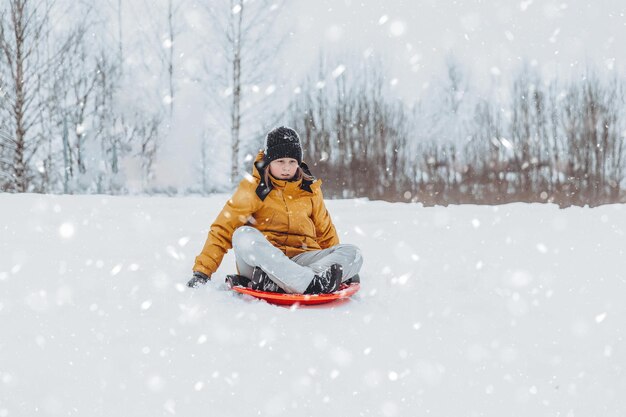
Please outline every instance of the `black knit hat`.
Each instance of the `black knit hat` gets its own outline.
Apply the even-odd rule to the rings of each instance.
[[[293,129],[282,126],[272,130],[267,134],[265,150],[265,162],[268,164],[276,159],[285,158],[291,158],[296,159],[299,164],[302,162],[302,149],[299,136]]]

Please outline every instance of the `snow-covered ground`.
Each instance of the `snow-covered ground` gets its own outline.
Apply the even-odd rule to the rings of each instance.
[[[204,241],[208,227],[228,197],[193,198],[14,195],[0,194],[0,417],[45,415],[78,416],[495,416],[624,416],[626,412],[626,207],[617,205],[591,209],[519,204],[494,207],[466,206],[425,208],[414,204],[395,204],[357,200],[331,201],[327,204],[344,242],[359,244],[365,257],[361,292],[347,302],[322,307],[294,309],[274,306],[226,291],[222,278],[235,268],[230,252],[211,283],[195,291],[185,287],[194,260]]]

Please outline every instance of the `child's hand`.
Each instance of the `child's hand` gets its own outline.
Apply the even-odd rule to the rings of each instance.
[[[194,271],[192,279],[188,281],[187,286],[191,288],[196,288],[202,284],[206,284],[210,278],[210,277],[203,273],[198,271]]]

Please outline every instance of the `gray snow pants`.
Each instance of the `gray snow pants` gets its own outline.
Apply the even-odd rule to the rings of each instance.
[[[287,257],[281,250],[272,245],[260,231],[250,226],[241,226],[235,230],[232,240],[238,270],[240,275],[250,278],[254,267],[259,267],[268,274],[273,281],[288,293],[303,293],[310,283],[315,275],[321,273],[333,264],[340,264],[343,268],[343,275],[342,280],[344,281],[359,273],[363,261],[359,248],[350,244],[340,244],[327,249],[303,252],[291,258]]]

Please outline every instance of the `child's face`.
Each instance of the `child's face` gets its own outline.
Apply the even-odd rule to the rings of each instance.
[[[275,160],[271,162],[269,166],[271,175],[278,179],[287,180],[293,178],[295,174],[298,167],[298,163],[296,159],[290,158],[281,158]]]

